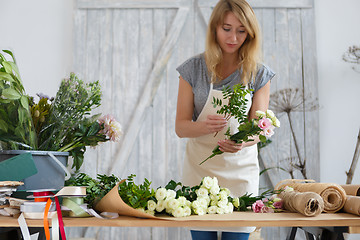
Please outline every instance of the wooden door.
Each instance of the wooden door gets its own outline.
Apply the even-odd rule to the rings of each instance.
[[[165,185],[171,179],[180,180],[186,139],[179,139],[174,132],[178,83],[176,67],[188,58],[203,51],[207,24],[212,8],[218,1],[208,0],[114,0],[110,1],[90,0],[77,0],[75,9],[74,40],[74,71],[85,81],[100,80],[103,93],[102,105],[98,111],[105,114],[111,113],[122,123],[124,134],[120,143],[105,143],[94,149],[88,149],[82,170],[94,177],[98,174],[115,174],[122,179],[133,173],[139,183],[145,178],[150,180],[154,188]],[[317,99],[316,59],[313,0],[249,0],[256,13],[262,28],[264,60],[277,74],[272,83],[271,93],[275,94],[284,89],[299,89],[303,100],[310,95]],[[262,166],[271,169],[262,175],[262,187],[271,187],[283,178],[289,178],[289,174],[279,168],[287,169],[291,159],[296,160],[297,153],[287,114],[280,115],[281,127],[272,139],[272,143],[262,149],[260,153]],[[293,129],[301,157],[307,160],[308,178],[318,179],[319,169],[318,115],[317,111],[308,111],[307,101],[291,114]],[[188,230],[180,228],[79,228],[67,230],[71,236],[93,237],[97,239],[191,239]],[[271,239],[275,239],[283,231],[270,229],[263,232]],[[303,177],[296,170],[294,177]]]

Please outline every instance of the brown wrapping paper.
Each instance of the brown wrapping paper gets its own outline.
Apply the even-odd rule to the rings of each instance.
[[[345,212],[355,214],[360,216],[360,197],[358,196],[354,196],[348,195],[343,209]]]
[[[345,191],[347,195],[358,196],[360,196],[360,185],[357,185],[348,184],[344,185],[340,185]]]
[[[288,192],[281,192],[279,195],[280,197],[283,201],[283,208],[291,212],[297,212],[302,214],[305,216],[311,217],[319,215],[324,209],[324,202],[322,198],[319,194],[312,192],[303,192],[292,191]]]
[[[293,179],[288,179],[282,181],[278,183],[275,189],[279,189],[284,188],[287,186],[291,187],[295,190],[301,192],[314,192],[319,194],[322,198],[324,202],[324,212],[334,213],[342,209],[345,204],[346,198],[346,193],[344,189],[340,185],[332,183],[317,183],[313,180]]]
[[[94,209],[101,212],[114,212],[119,214],[120,215],[137,217],[142,218],[155,218],[154,216],[149,214],[133,208],[127,205],[121,198],[118,192],[118,187],[121,182],[120,182],[111,190],[95,205]]]

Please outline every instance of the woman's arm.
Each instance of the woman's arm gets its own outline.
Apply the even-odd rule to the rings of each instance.
[[[192,118],[194,110],[194,97],[191,85],[187,82],[180,76],[179,81],[179,88],[178,93],[177,108],[175,126],[175,131],[177,135],[181,138],[187,137],[188,138],[197,137],[220,131],[226,126],[227,122],[223,116],[219,115],[209,115],[205,121],[192,121]]]

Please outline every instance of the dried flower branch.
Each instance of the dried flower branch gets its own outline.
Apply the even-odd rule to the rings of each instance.
[[[360,47],[354,45],[349,47],[348,51],[343,54],[343,60],[346,62],[357,64],[360,64]],[[353,70],[360,73],[360,70],[356,69],[355,65],[354,67],[353,65]]]

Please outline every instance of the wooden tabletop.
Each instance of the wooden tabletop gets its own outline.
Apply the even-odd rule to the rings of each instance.
[[[360,233],[360,216],[344,213],[334,213],[336,214],[323,213],[315,217],[306,217],[297,213],[264,213],[242,212],[233,212],[235,213],[221,215],[217,214],[211,215],[209,214],[202,216],[193,215],[189,217],[182,218],[166,217],[166,216],[153,219],[145,219],[132,217],[122,216],[115,219],[101,219],[93,217],[85,218],[64,218],[63,220],[65,227],[92,227],[99,226],[122,227],[196,227],[204,227],[208,226],[229,227],[252,226],[261,227],[299,227],[344,226],[349,227],[349,233]],[[0,216],[0,227],[18,227],[17,218]],[[25,219],[29,227],[43,227],[43,220]]]

